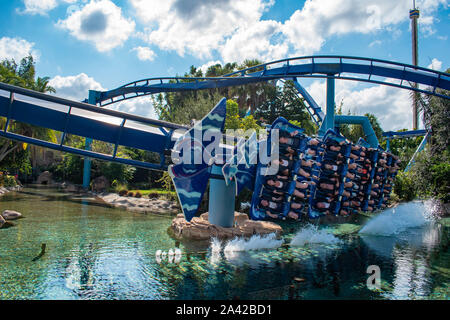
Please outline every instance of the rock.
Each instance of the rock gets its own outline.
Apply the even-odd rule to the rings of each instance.
[[[15,225],[11,222],[7,221],[0,215],[0,229],[3,229],[8,228],[12,226],[13,226]]]
[[[107,190],[110,186],[109,180],[105,177],[103,176],[102,176],[95,178],[92,182],[92,191],[99,192],[103,192]]]
[[[226,239],[238,236],[250,237],[255,234],[265,235],[263,234],[276,233],[278,237],[282,232],[282,228],[276,223],[264,221],[255,221],[249,220],[246,214],[235,212],[235,226],[230,228],[225,228],[210,224],[208,220],[208,213],[204,213],[199,217],[195,217],[189,222],[187,222],[182,214],[178,214],[176,218],[173,219],[171,227],[176,237],[180,239],[203,240],[207,240],[212,237],[216,237]]]
[[[272,222],[266,221],[256,221],[248,220],[243,222],[243,223],[240,227],[245,236],[250,236],[254,234],[264,234],[275,233],[279,236],[282,232],[282,228],[277,224]]]
[[[235,212],[234,223],[237,225],[242,225],[245,221],[249,220],[248,215],[244,213]]]
[[[144,213],[169,213],[173,214],[179,212],[178,206],[174,202],[159,200],[152,200],[145,198],[140,198],[120,196],[114,193],[104,193],[100,194],[96,194],[95,196],[106,203],[115,207],[135,212]]]
[[[22,217],[22,214],[16,211],[10,210],[4,210],[2,214],[0,215],[6,220],[14,220],[18,219]]]
[[[65,188],[66,191],[71,192],[78,192],[79,190],[79,189],[76,185],[72,184],[67,184]]]
[[[53,184],[52,174],[48,171],[43,171],[39,176],[36,182],[38,184],[49,185]]]

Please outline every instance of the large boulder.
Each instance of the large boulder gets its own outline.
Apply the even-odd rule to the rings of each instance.
[[[39,176],[36,182],[38,184],[49,185],[53,184],[52,174],[48,171],[43,171]]]
[[[6,220],[14,220],[18,219],[22,217],[22,214],[19,212],[12,210],[4,210],[2,214],[0,215]]]
[[[97,192],[102,192],[106,191],[109,187],[110,185],[109,181],[106,177],[102,176],[95,178],[92,182],[92,191]]]
[[[9,221],[5,221],[5,220],[0,214],[0,229],[3,229],[8,228],[14,226],[14,224],[13,223]]]
[[[208,213],[204,213],[199,217],[195,217],[189,222],[186,221],[183,214],[179,214],[173,219],[171,227],[176,238],[182,239],[201,240],[207,240],[213,237],[225,239],[236,237],[249,237],[256,234],[262,235],[274,233],[278,236],[282,234],[282,227],[275,223],[264,221],[255,221],[249,220],[247,215],[243,213],[235,212],[235,223],[234,227],[226,228],[210,224],[208,220]]]
[[[73,184],[71,184],[69,183],[64,186],[65,191],[70,192],[77,192],[81,189],[79,187]]]

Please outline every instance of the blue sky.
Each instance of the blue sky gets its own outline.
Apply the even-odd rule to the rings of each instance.
[[[30,52],[37,58],[38,75],[52,77],[51,83],[57,90],[57,95],[80,100],[85,98],[89,89],[112,89],[130,81],[150,77],[182,75],[192,65],[205,67],[215,62],[241,61],[247,58],[257,58],[266,62],[281,58],[315,54],[328,54],[362,56],[411,63],[411,40],[409,10],[412,6],[412,0],[315,0],[303,1],[281,0],[159,0],[16,0],[1,2],[0,19],[0,59],[11,58],[19,59]],[[359,113],[372,112],[378,116],[385,131],[411,127],[412,120],[408,91],[380,86],[371,86],[345,81],[338,81],[336,99],[338,103],[343,102],[344,109]],[[450,66],[448,33],[450,29],[450,7],[447,0],[416,0],[417,5],[421,11],[419,22],[419,64],[424,67],[431,67],[443,71]],[[112,106],[119,110],[151,117],[155,117],[149,98],[140,98]],[[325,98],[325,86],[322,80],[303,82],[317,102],[323,105]]]

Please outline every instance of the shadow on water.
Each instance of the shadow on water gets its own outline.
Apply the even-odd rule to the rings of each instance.
[[[233,299],[417,299],[424,298],[449,299],[449,227],[431,221],[421,224],[393,228],[394,233],[381,235],[375,232],[357,233],[376,219],[357,219],[341,224],[315,226],[295,225],[279,240],[273,238],[236,241],[231,244],[227,242],[179,242],[169,236],[167,229],[171,222],[171,216],[135,214],[106,206],[89,199],[77,198],[54,189],[27,188],[20,192],[5,196],[0,202],[0,209],[12,209],[23,213],[26,218],[18,221],[16,227],[0,231],[1,240],[10,245],[0,247],[1,299]],[[366,268],[371,265],[378,265],[381,270],[382,286],[380,290],[368,290]],[[157,249],[166,252],[175,248],[181,249],[182,254],[178,261],[167,254],[159,263],[155,257]],[[406,207],[406,211],[428,213],[424,203]],[[47,243],[47,253],[35,262],[30,262],[39,252],[41,243]],[[391,222],[401,225],[404,220],[397,215]]]

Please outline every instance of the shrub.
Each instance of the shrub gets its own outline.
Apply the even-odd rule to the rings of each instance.
[[[92,176],[99,175],[103,175],[110,181],[116,180],[120,183],[126,184],[133,178],[136,168],[130,166],[112,162],[96,162],[96,166],[92,169],[96,172]]]
[[[440,200],[447,204],[450,200],[450,163],[448,153],[444,151],[441,155],[435,156],[430,156],[428,152],[424,152],[418,156],[416,162],[412,168],[411,172],[412,172],[418,193],[421,197],[432,197]]]
[[[395,194],[399,197],[400,200],[405,201],[409,201],[413,200],[416,196],[417,192],[416,193],[416,188],[411,174],[403,172],[399,172],[396,177],[394,185],[394,190]]]
[[[430,182],[432,190],[432,194],[437,198],[441,200],[445,203],[450,202],[450,162],[443,162],[438,164],[431,166],[430,171]]]
[[[142,196],[142,194],[138,191],[137,191],[134,196],[137,198],[141,198]]]
[[[121,182],[117,180],[113,180],[112,184],[111,182],[111,187],[110,189],[114,192],[118,193],[122,190],[124,190],[128,191],[128,186],[126,184],[122,183]]]
[[[149,199],[158,198],[159,197],[158,193],[149,193],[148,196]]]
[[[123,189],[118,192],[119,196],[126,196],[128,194],[128,190],[124,189]]]
[[[131,191],[129,191],[127,195],[129,197],[133,197],[134,195],[135,194]]]
[[[13,187],[17,186],[17,182],[14,176],[8,175],[3,175],[1,176],[0,185],[1,185],[5,187]]]

